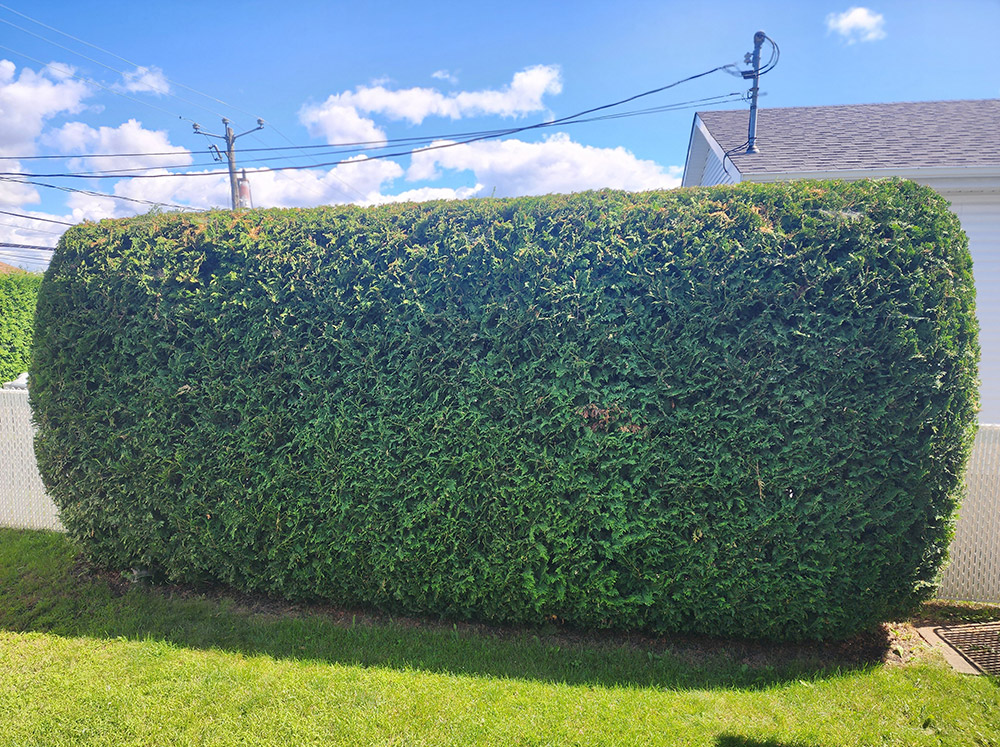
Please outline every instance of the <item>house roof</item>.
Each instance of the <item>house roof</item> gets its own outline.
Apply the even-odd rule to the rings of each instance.
[[[759,153],[744,154],[748,125],[748,110],[699,112],[697,116],[724,151],[736,148],[729,158],[742,174],[837,171],[842,170],[993,166],[1000,166],[1000,148],[996,143],[1000,130],[1000,99],[893,103],[770,109],[758,109],[756,142]]]
[[[0,274],[15,273],[22,273],[26,272],[26,271],[12,265],[0,261]]]

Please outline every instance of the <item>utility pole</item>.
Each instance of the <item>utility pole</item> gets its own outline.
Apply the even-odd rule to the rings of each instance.
[[[751,63],[753,68],[750,72],[745,70],[742,74],[745,79],[752,79],[753,83],[751,90],[751,103],[748,130],[748,145],[746,153],[755,153],[759,152],[756,146],[756,125],[757,105],[759,90],[760,68],[760,52],[764,41],[767,37],[763,31],[757,31],[754,36],[754,49],[752,53]]]
[[[224,140],[226,144],[226,152],[229,170],[231,193],[232,209],[237,209],[243,206],[240,195],[236,171],[236,165],[234,145],[236,139],[261,129],[264,127],[264,121],[258,117],[257,127],[240,134],[236,135],[230,125],[230,121],[225,117],[221,120],[225,128],[225,135],[218,135],[206,132],[196,123],[192,124],[195,133]]]

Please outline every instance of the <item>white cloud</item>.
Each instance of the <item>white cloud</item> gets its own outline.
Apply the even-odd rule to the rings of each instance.
[[[541,142],[533,143],[516,140],[471,143],[414,154],[407,172],[393,160],[367,160],[362,157],[327,170],[249,172],[254,207],[304,207],[316,205],[352,203],[369,205],[390,202],[469,198],[477,196],[511,196],[574,192],[588,189],[615,188],[635,191],[678,187],[682,170],[680,166],[663,167],[652,161],[638,158],[624,148],[599,148],[574,142],[567,134],[556,134]],[[210,171],[208,176],[183,176],[158,179],[123,179],[115,184],[114,194],[160,203],[188,205],[193,208],[228,207],[230,200],[228,174],[224,169]],[[73,195],[74,220],[141,213],[148,210],[148,206]],[[475,185],[454,187],[435,186],[445,171],[473,173]],[[409,182],[426,182],[393,194],[394,182],[405,175]]]
[[[7,60],[0,60],[0,112],[3,116],[3,122],[0,128],[0,157],[34,153],[36,140],[42,132],[46,121],[54,116],[64,113],[76,113],[82,109],[82,102],[91,92],[87,84],[67,77],[68,66],[54,63],[38,72],[23,67],[18,74],[15,64]]]
[[[44,220],[36,221],[29,218],[7,215],[0,215],[0,242],[50,246],[54,246],[61,234],[67,227],[60,224],[48,222]],[[23,215],[71,222],[65,217],[52,216],[44,212],[30,211]],[[21,253],[28,254],[30,250],[21,250]]]
[[[29,185],[21,184],[17,182],[0,181],[0,204],[10,207],[33,203],[37,203],[41,200],[39,193]],[[6,164],[3,168],[7,170]]]
[[[377,199],[372,200],[372,204],[377,204],[395,202],[418,202],[434,200],[446,200],[465,199],[477,196],[484,188],[478,184],[472,187],[449,188],[441,187],[425,187],[409,190],[393,195],[380,195]]]
[[[50,221],[72,222],[71,217],[50,214],[37,211],[25,211],[25,217],[10,215],[0,215],[0,243],[24,244],[43,247],[54,247],[60,236],[68,226]],[[42,271],[46,268],[51,257],[51,252],[32,249],[13,247],[0,247],[0,261],[34,271]],[[0,183],[0,202],[6,202],[3,198],[4,187]],[[44,219],[31,221],[31,217]]]
[[[400,165],[390,160],[364,160],[360,158],[328,170],[278,171],[247,172],[254,207],[304,207],[327,204],[359,203],[370,204],[385,201],[383,190],[404,173]],[[229,208],[231,201],[229,176],[227,170],[212,170],[191,175],[149,179],[124,179],[115,183],[114,191],[116,195],[152,202],[196,208]],[[77,195],[73,195],[74,220],[93,219],[100,217],[132,215],[145,212],[150,208],[146,204]]]
[[[135,204],[130,210],[130,203],[125,202],[106,197],[77,193],[72,193],[67,198],[66,203],[71,215],[70,222],[81,222],[89,220],[97,221],[106,218],[114,218],[130,216],[147,211],[150,206],[141,207]]]
[[[405,173],[400,165],[390,160],[365,160],[360,158],[327,170],[313,170],[248,173],[252,191],[254,205],[258,207],[304,207],[313,205],[353,203],[370,204],[381,201],[383,189]]]
[[[156,67],[139,66],[133,71],[123,73],[123,83],[115,87],[126,92],[143,93],[153,93],[157,95],[165,95],[170,93],[170,87],[169,82],[162,70]]]
[[[82,154],[123,154],[164,153],[168,155],[154,156],[103,157],[71,160],[69,169],[76,171],[110,170],[178,166],[185,166],[192,163],[191,153],[184,147],[171,145],[166,131],[144,129],[139,121],[131,119],[116,128],[103,126],[95,129],[81,122],[71,122],[47,135],[45,141],[65,153]]]
[[[48,75],[58,81],[62,81],[74,77],[76,71],[71,65],[55,61],[50,63],[43,69]]]
[[[496,90],[467,91],[445,94],[435,89],[419,87],[391,90],[382,85],[361,86],[354,90],[331,95],[323,103],[304,106],[300,111],[300,119],[313,136],[325,137],[328,143],[380,140],[385,139],[385,133],[367,115],[379,115],[420,125],[429,115],[455,119],[477,115],[517,116],[545,110],[544,95],[561,93],[562,87],[559,69],[554,66],[537,65],[515,73],[509,85]]]
[[[454,85],[458,83],[458,79],[456,75],[446,70],[442,69],[431,74],[432,78],[445,81]]]
[[[506,117],[521,115],[545,110],[542,98],[547,94],[559,94],[562,89],[559,69],[554,66],[537,65],[515,73],[510,84],[498,90],[491,89],[444,94],[435,89],[415,87],[407,89],[389,90],[381,86],[359,88],[354,91],[336,95],[339,103],[351,105],[361,112],[384,115],[392,119],[406,120],[413,124],[420,124],[427,116],[439,116],[454,119],[475,115],[498,115]]]
[[[361,116],[353,106],[336,102],[332,95],[324,104],[316,106],[309,105],[302,108],[299,113],[300,121],[307,127],[310,134],[315,137],[325,137],[328,143],[384,142],[386,138],[385,131],[376,126],[373,120]]]
[[[71,79],[72,67],[58,63],[52,63],[38,72],[24,67],[19,71],[15,64],[8,60],[0,60],[0,113],[3,119],[0,129],[0,172],[22,172],[26,170],[20,161],[2,156],[34,155],[37,141],[49,119],[62,113],[74,113],[82,109],[82,101],[92,92],[84,83]],[[5,181],[0,183],[0,201],[9,208],[40,202],[40,195],[33,186]],[[39,243],[31,241],[14,241],[10,243]]]
[[[837,14],[832,13],[827,16],[826,21],[828,31],[838,33],[850,44],[858,42],[868,42],[880,40],[886,36],[884,28],[884,16],[864,7],[851,7],[847,11]]]
[[[215,169],[202,172],[192,172],[209,176],[170,176],[162,178],[126,179],[115,182],[113,191],[115,195],[151,202],[200,208],[218,207],[227,208],[230,204],[230,184],[227,170]],[[148,212],[150,208],[148,204],[114,200],[114,217]],[[167,173],[164,169],[153,173]]]
[[[37,203],[41,200],[39,193],[33,186],[15,181],[0,180],[0,205],[8,206],[8,210],[12,207],[32,203]],[[24,172],[21,161],[0,158],[0,172],[11,173]]]
[[[458,145],[453,147],[414,154],[407,175],[408,181],[440,179],[441,169],[473,171],[481,193],[499,196],[533,195],[572,192],[590,189],[615,188],[635,191],[677,187],[680,182],[681,167],[671,167],[666,170],[654,161],[639,159],[624,148],[600,148],[573,142],[568,135],[560,133],[551,136],[542,142],[530,143],[514,139]]]
[[[567,134],[555,134],[540,142],[513,140],[477,142],[413,154],[407,170],[393,160],[371,159],[361,156],[332,168],[295,171],[247,171],[255,207],[301,207],[352,202],[360,204],[572,192],[600,188],[639,190],[678,187],[681,167],[666,167],[638,157],[624,148],[602,148],[576,143]],[[74,221],[131,215],[148,211],[148,202],[197,208],[228,207],[230,199],[228,172],[220,165],[191,175],[169,175],[164,166],[192,164],[192,153],[185,148],[171,145],[165,131],[146,130],[134,119],[119,126],[94,128],[82,122],[71,122],[48,134],[45,141],[62,151],[75,154],[164,152],[170,155],[115,159],[97,158],[83,162],[86,169],[154,168],[163,178],[123,179],[100,189],[140,201],[134,203],[105,197],[75,194],[66,201]],[[545,96],[561,92],[559,69],[551,66],[534,66],[514,74],[509,84],[501,88],[445,94],[430,88],[391,89],[377,83],[329,97],[323,104],[305,105],[299,115],[313,135],[325,137],[328,142],[363,141],[385,142],[386,132],[372,117],[378,116],[418,123],[431,116],[458,118],[475,115],[515,116],[545,110]],[[404,177],[411,184],[401,192],[395,184]],[[453,177],[447,187],[440,181],[447,171]],[[435,77],[444,79],[448,72],[439,70]]]

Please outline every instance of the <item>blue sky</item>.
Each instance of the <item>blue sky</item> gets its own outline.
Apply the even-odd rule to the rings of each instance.
[[[52,247],[68,223],[147,212],[153,203],[197,209],[229,206],[228,177],[207,151],[210,140],[193,132],[192,121],[212,133],[222,133],[221,116],[230,117],[239,133],[253,128],[260,116],[266,127],[237,140],[237,161],[248,169],[256,207],[345,203],[374,204],[392,200],[536,194],[608,187],[636,190],[677,186],[695,110],[745,107],[746,81],[724,70],[601,113],[629,112],[678,104],[686,108],[535,130],[391,159],[363,159],[384,151],[291,150],[295,147],[419,137],[454,143],[456,133],[527,126],[600,106],[733,62],[739,69],[756,30],[763,29],[781,48],[779,65],[762,79],[762,107],[1000,97],[995,35],[1000,28],[1000,0],[881,2],[858,6],[847,2],[589,2],[426,3],[253,1],[239,3],[0,0],[0,242]],[[0,262],[43,267],[46,252],[0,246]],[[138,168],[128,174],[208,174],[151,178],[68,178],[49,175]],[[252,172],[255,167],[309,166],[348,158],[354,162],[290,171]],[[731,95],[721,103],[685,103]]]

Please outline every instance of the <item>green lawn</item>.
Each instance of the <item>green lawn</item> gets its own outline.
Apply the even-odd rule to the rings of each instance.
[[[60,534],[0,530],[0,745],[114,744],[219,744],[496,745],[710,745],[718,747],[812,747],[816,745],[1000,745],[1000,690],[996,679],[956,675],[932,652],[919,650],[906,665],[822,666],[808,647],[779,659],[746,660],[724,642],[674,654],[657,642],[576,637],[557,631],[496,631],[478,626],[458,626],[319,612],[307,607],[293,614],[250,612],[236,599],[173,595],[137,587],[121,595],[109,582],[76,571],[74,547]]]

